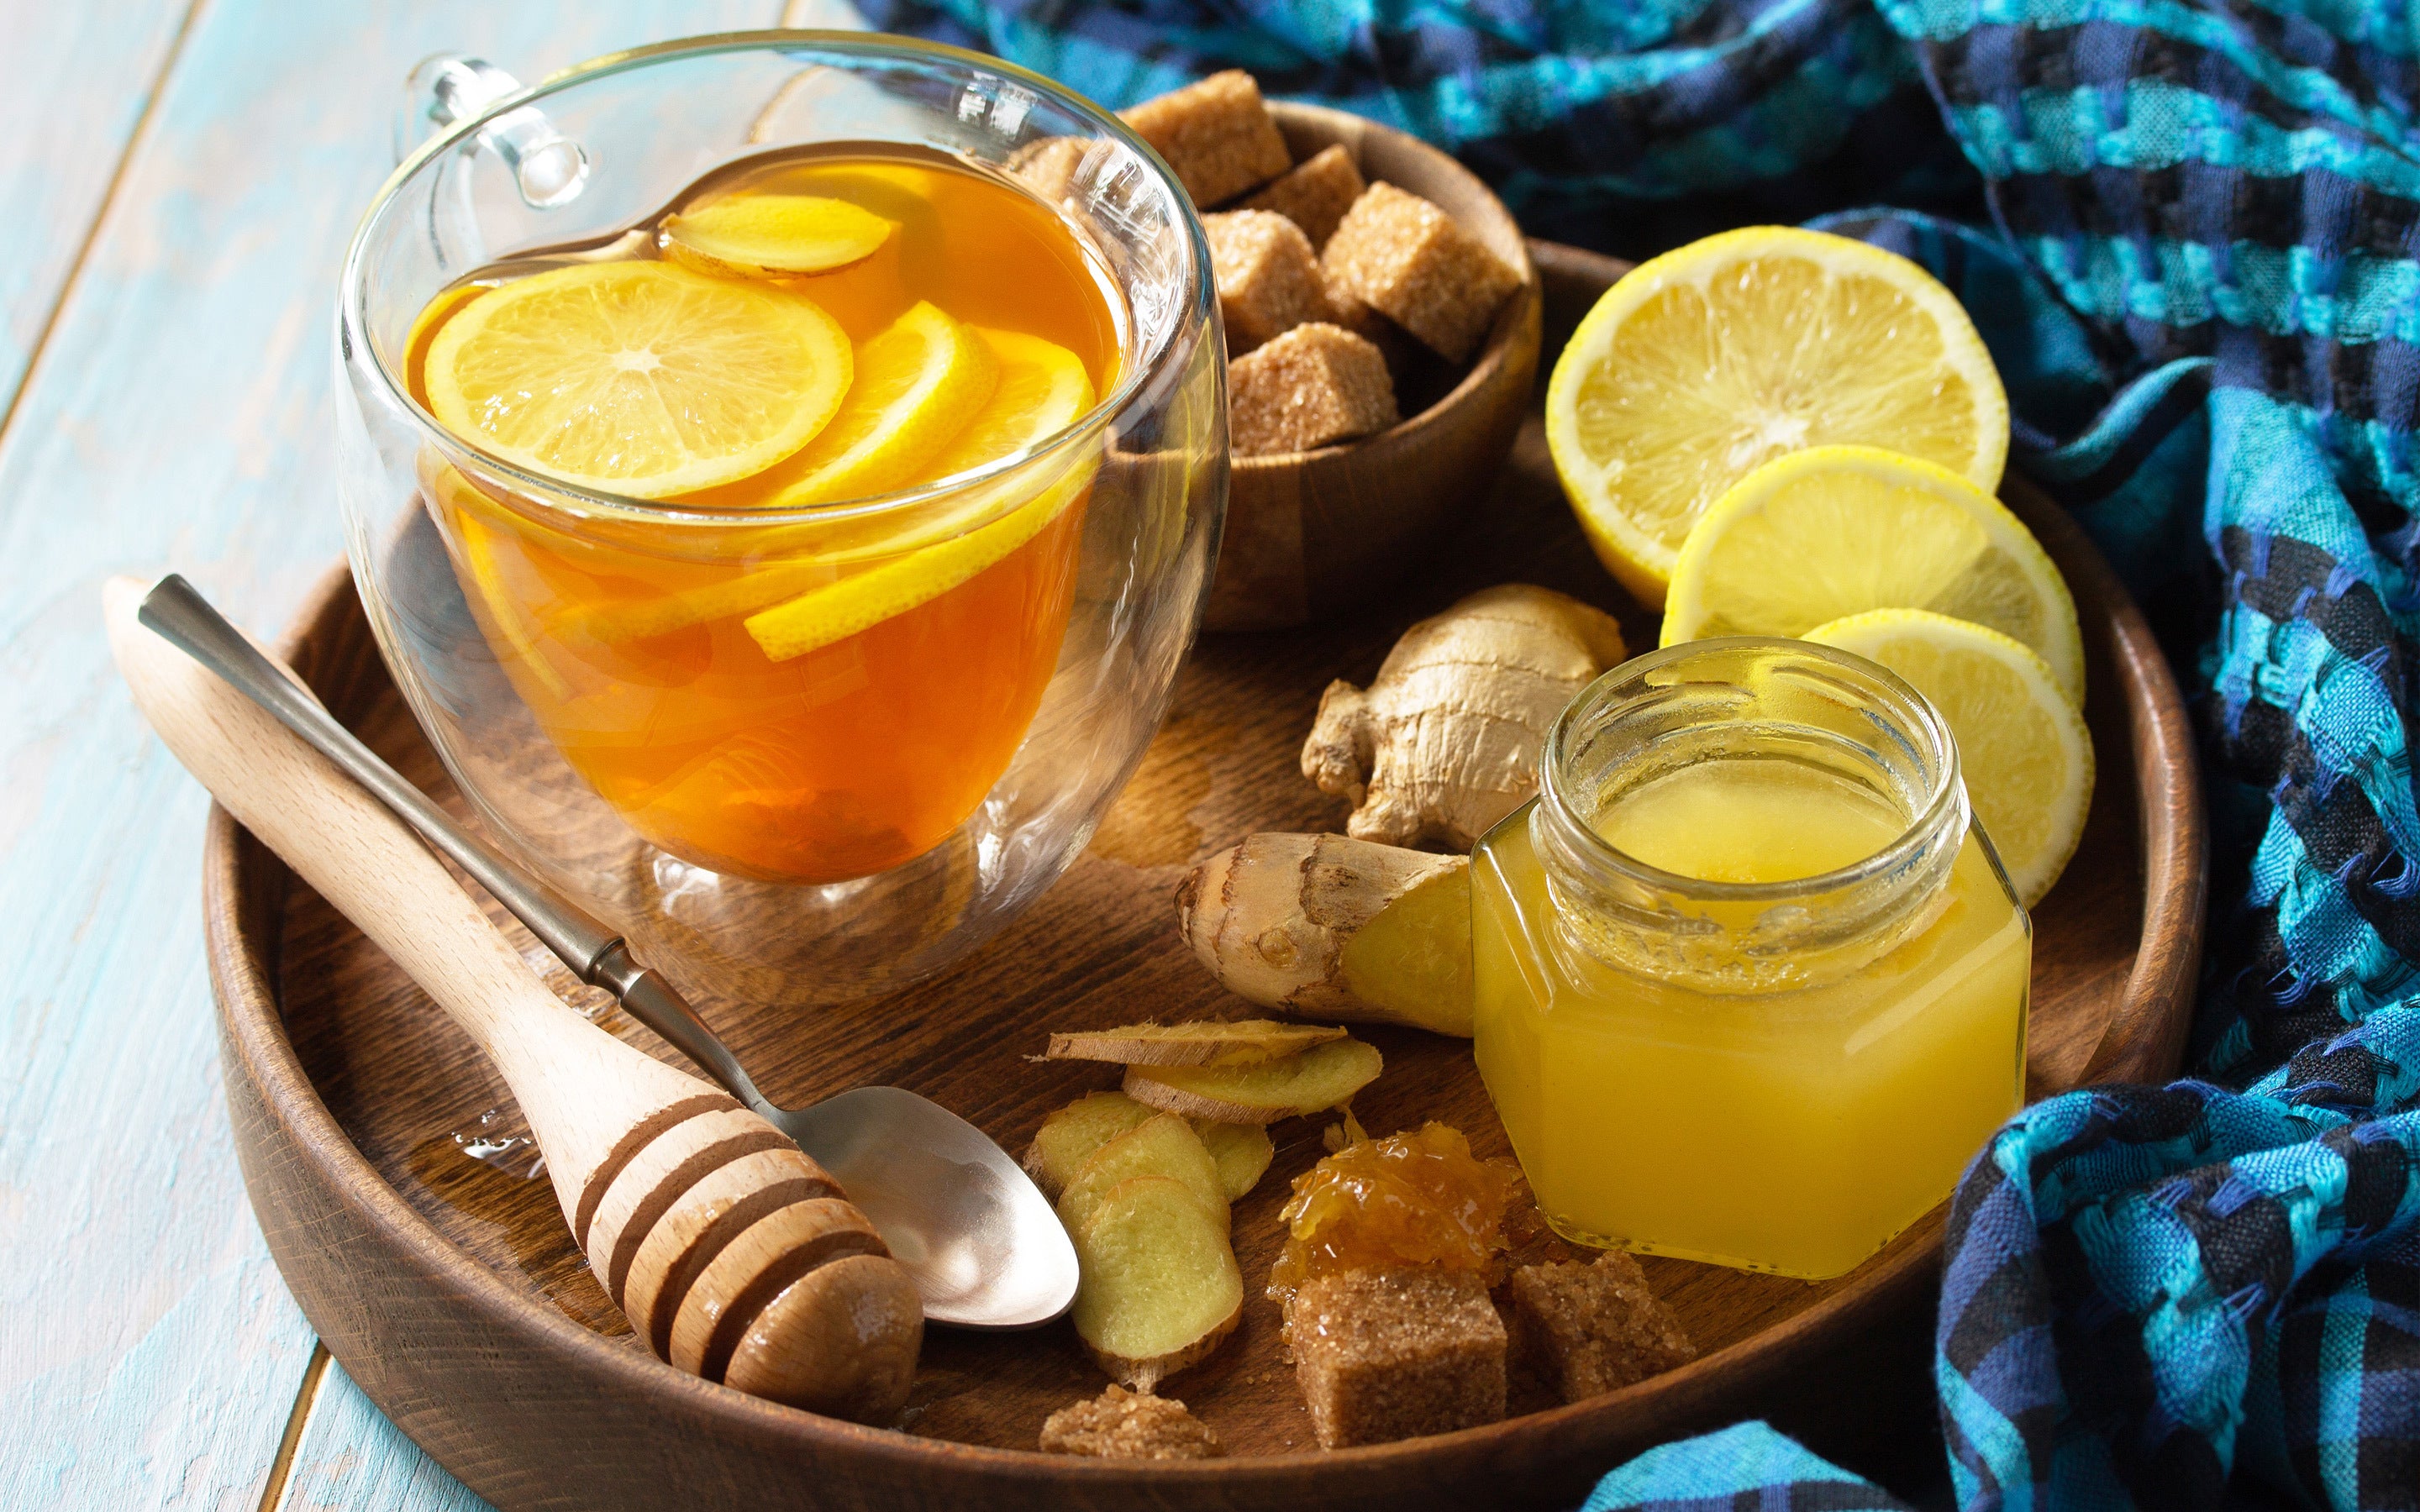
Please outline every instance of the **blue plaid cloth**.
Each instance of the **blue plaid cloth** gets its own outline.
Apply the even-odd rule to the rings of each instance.
[[[2080,1090],[2024,1111],[1978,1155],[1952,1202],[1934,1369],[1955,1492],[1965,1508],[2212,1507],[2254,1484],[2297,1506],[2420,1508],[2420,813],[2411,768],[2420,607],[2420,482],[2412,445],[2420,392],[2420,0],[872,0],[876,24],[990,49],[1120,104],[1229,65],[1251,68],[1273,92],[1333,101],[1449,145],[1497,184],[1533,230],[1636,254],[1724,224],[1809,216],[1920,260],[1962,296],[1999,362],[2017,418],[2012,459],[2074,510],[2152,613],[2200,709],[2217,853],[2210,964],[2186,1083]],[[1756,1424],[1648,1454],[1606,1477],[1588,1507],[1866,1508],[1899,1504]]]

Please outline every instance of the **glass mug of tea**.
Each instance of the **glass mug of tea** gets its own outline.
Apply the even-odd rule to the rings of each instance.
[[[489,65],[442,58],[422,66],[398,147],[436,123],[371,205],[348,254],[340,292],[339,479],[353,575],[386,662],[422,728],[486,827],[542,878],[627,932],[641,954],[697,998],[811,1003],[865,998],[939,970],[998,931],[1072,863],[1157,729],[1198,620],[1226,501],[1226,419],[1214,291],[1201,226],[1175,179],[1115,116],[1032,74],[957,49],[862,34],[777,32],[699,39],[602,58],[522,91]]]

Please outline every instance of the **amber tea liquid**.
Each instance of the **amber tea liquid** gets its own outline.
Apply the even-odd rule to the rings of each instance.
[[[697,866],[770,882],[826,883],[870,875],[931,850],[970,815],[1008,765],[1039,705],[1069,619],[1089,466],[890,514],[835,503],[828,525],[813,513],[756,531],[619,518],[573,519],[447,466],[426,467],[431,505],[474,616],[513,686],[570,764],[649,841]],[[1092,400],[1116,384],[1126,321],[1112,281],[1078,230],[1015,182],[927,152],[829,146],[754,160],[701,180],[672,207],[683,214],[729,195],[814,195],[848,202],[897,225],[876,254],[829,273],[750,278],[752,285],[813,302],[838,323],[858,354],[857,383],[880,380],[870,343],[925,304],[1012,352],[1055,348],[1080,363]],[[511,282],[561,264],[663,257],[652,225],[573,255],[521,259],[473,274],[430,302],[407,353],[407,381],[426,407],[428,353],[449,321]],[[775,501],[802,473],[796,457],[755,475],[660,501],[741,514]],[[930,466],[892,488],[937,481]],[[1008,366],[993,403],[1012,404]]]

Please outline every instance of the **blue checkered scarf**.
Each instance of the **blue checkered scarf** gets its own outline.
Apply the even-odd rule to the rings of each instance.
[[[2196,1021],[2193,1082],[2081,1090],[2027,1109],[1981,1152],[1953,1199],[1934,1367],[1955,1490],[1966,1508],[2219,1506],[2231,1477],[2253,1476],[2298,1504],[2341,1508],[2420,1507],[2420,825],[2410,761],[2420,594],[2420,486],[2411,444],[2420,391],[2420,0],[872,0],[875,23],[991,50],[1120,104],[1229,65],[1250,68],[1273,92],[1335,102],[1450,147],[1493,180],[1534,231],[1638,254],[1727,224],[1802,218],[1895,248],[1933,269],[1974,312],[2011,392],[2015,462],[2071,506],[2153,614],[2201,709],[2219,868],[2208,980]],[[1858,1508],[1899,1504],[1757,1424],[1653,1452],[1606,1476],[1589,1507],[1740,1505]]]

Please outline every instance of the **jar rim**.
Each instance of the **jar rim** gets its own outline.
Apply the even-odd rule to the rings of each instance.
[[[481,470],[529,492],[533,501],[559,513],[708,529],[749,529],[876,518],[955,496],[1085,446],[1146,397],[1151,381],[1187,355],[1185,343],[1171,339],[1152,361],[1127,363],[1115,387],[1085,414],[1048,440],[971,472],[838,503],[775,510],[705,507],[638,499],[542,474],[478,446],[442,424],[411,395],[368,336],[367,250],[372,234],[399,201],[401,191],[427,164],[510,113],[587,83],[675,58],[810,48],[869,57],[918,58],[954,64],[1031,88],[1134,151],[1178,213],[1187,265],[1181,276],[1192,309],[1171,332],[1196,328],[1215,312],[1205,233],[1188,196],[1160,155],[1113,112],[1040,74],[1001,59],[951,45],[881,33],[779,28],[710,34],[613,52],[561,69],[489,102],[421,144],[387,177],[357,224],[341,268],[339,302],[339,361],[358,343],[388,402],[432,445],[474,458]]]
[[[1561,848],[1619,879],[1711,903],[1778,904],[1855,888],[1904,871],[1966,805],[1958,749],[1947,723],[1927,699],[1890,670],[1848,651],[1782,637],[1735,636],[1685,641],[1634,657],[1600,675],[1567,704],[1548,731],[1539,760],[1540,810],[1551,817]],[[1898,721],[1936,752],[1931,786],[1897,838],[1880,850],[1846,866],[1799,878],[1760,884],[1710,881],[1663,870],[1615,846],[1580,814],[1570,791],[1566,762],[1575,732],[1623,687],[1662,670],[1718,652],[1742,652],[1762,649],[1820,662],[1898,705]]]

